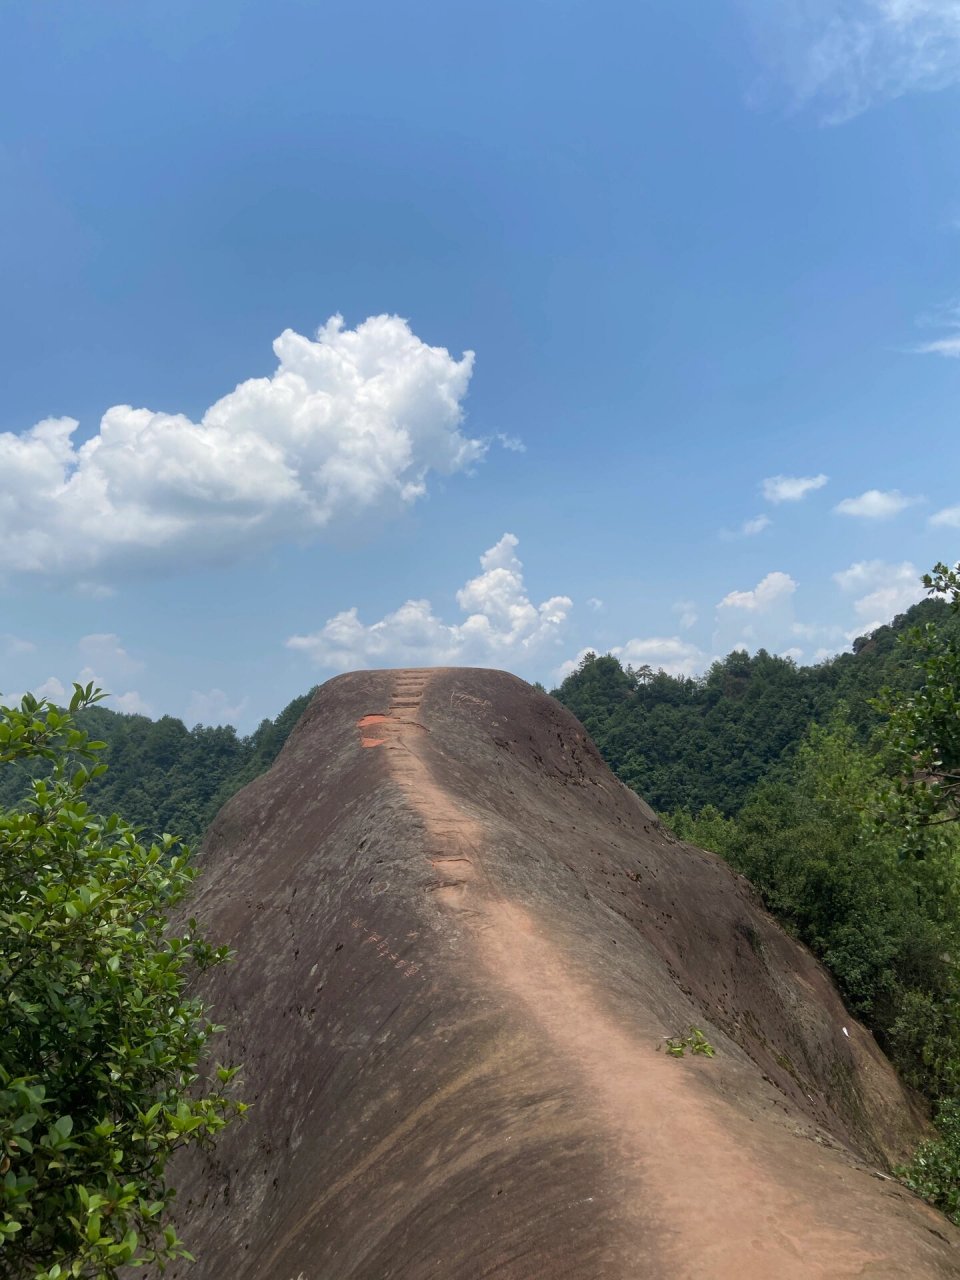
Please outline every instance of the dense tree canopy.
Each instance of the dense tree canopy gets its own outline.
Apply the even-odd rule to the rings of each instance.
[[[132,825],[150,832],[176,831],[188,844],[197,842],[221,805],[246,783],[266,770],[272,763],[312,696],[309,692],[294,700],[273,720],[265,719],[251,735],[241,738],[231,726],[188,728],[177,718],[166,716],[154,721],[145,716],[121,714],[97,705],[79,711],[78,726],[105,743],[102,756],[109,769],[88,782],[86,796],[89,803],[100,810],[121,812]],[[28,765],[25,761],[20,769],[0,770],[0,805],[12,805],[22,793]],[[30,766],[36,772],[43,762],[31,761]]]
[[[854,643],[853,650],[815,666],[803,667],[762,650],[753,656],[739,650],[714,663],[704,676],[696,679],[624,668],[615,657],[590,654],[553,694],[584,723],[606,760],[622,780],[661,812],[683,807],[696,812],[709,805],[728,816],[738,812],[760,779],[787,776],[794,754],[812,722],[824,723],[841,701],[858,740],[863,742],[883,717],[873,701],[886,685],[895,691],[912,689],[924,678],[915,655],[898,644],[899,637],[916,626],[937,625],[946,636],[960,637],[960,618],[951,617],[947,604],[932,598]]]

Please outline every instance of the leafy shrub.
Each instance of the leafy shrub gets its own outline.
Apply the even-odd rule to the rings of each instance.
[[[9,1280],[56,1280],[60,1277],[114,1277],[121,1265],[188,1256],[168,1218],[173,1192],[164,1174],[170,1154],[184,1145],[208,1142],[243,1106],[228,1095],[235,1068],[218,1067],[209,1079],[197,1068],[214,1027],[186,984],[197,971],[227,959],[226,949],[210,947],[192,921],[178,934],[168,930],[168,912],[181,900],[193,877],[189,850],[168,834],[148,845],[118,816],[98,817],[87,806],[84,791],[105,767],[96,761],[102,745],[77,728],[73,717],[101,696],[77,685],[68,712],[26,695],[19,708],[0,707],[0,766],[46,764],[48,773],[31,783],[24,803],[0,812],[0,1274]]]
[[[938,1137],[921,1144],[910,1163],[898,1169],[897,1173],[910,1188],[941,1210],[960,1226],[960,1101],[952,1100],[942,1104],[937,1119]]]

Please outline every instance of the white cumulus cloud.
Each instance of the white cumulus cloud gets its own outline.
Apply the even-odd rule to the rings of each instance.
[[[705,654],[694,644],[676,636],[666,637],[635,638],[628,641],[613,652],[625,663],[634,667],[649,666],[655,670],[663,670],[672,675],[693,676],[702,670],[706,662]]]
[[[771,503],[779,503],[787,501],[799,501],[809,493],[823,487],[828,482],[828,478],[824,473],[809,477],[794,477],[781,475],[765,478],[761,484],[761,490],[764,498]]]
[[[59,678],[55,676],[48,676],[40,684],[32,686],[31,693],[36,698],[47,698],[58,707],[65,707],[73,693],[73,689],[67,689]],[[23,689],[12,692],[0,691],[0,703],[7,707],[18,707],[23,698]]]
[[[716,624],[711,641],[713,652],[720,655],[740,648],[749,653],[764,649],[774,654],[792,646],[794,615],[794,598],[798,585],[791,575],[782,571],[774,571],[765,575],[752,589],[730,591],[716,605]]]
[[[482,572],[459,589],[456,599],[465,616],[461,622],[447,623],[436,616],[428,599],[410,600],[375,623],[365,624],[354,607],[334,616],[317,632],[289,637],[287,647],[303,652],[321,666],[336,669],[362,668],[377,665],[455,665],[492,662],[509,664],[519,662],[559,637],[573,603],[567,596],[555,596],[536,606],[529,598],[524,582],[522,565],[516,554],[518,539],[509,532],[479,558]]]
[[[238,700],[231,699],[224,691],[217,687],[205,692],[193,690],[186,710],[185,719],[186,723],[191,726],[198,724],[213,726],[230,724],[235,725],[242,716],[247,706],[248,700],[245,696]]]
[[[67,696],[65,688],[61,681],[55,676],[50,676],[42,683],[33,689],[34,696],[41,699],[45,698],[60,704]]]
[[[145,664],[130,654],[115,633],[91,633],[80,638],[77,647],[84,664],[75,679],[84,686],[90,683],[108,693],[105,705],[129,714],[153,715],[152,708],[137,690],[126,687],[131,676],[143,670]]]
[[[857,597],[853,602],[853,609],[859,620],[858,627],[850,636],[866,633],[889,622],[896,616],[924,597],[925,593],[918,569],[909,561],[895,564],[877,560],[857,562],[832,576],[843,592]]]
[[[726,608],[741,609],[749,612],[764,613],[794,594],[797,585],[794,579],[787,573],[775,571],[766,575],[752,590],[734,591],[727,594],[718,604],[718,608]]]
[[[120,562],[174,565],[199,559],[230,558],[281,539],[310,539],[336,520],[403,509],[425,494],[430,473],[450,474],[467,468],[484,454],[484,443],[462,435],[463,406],[473,366],[472,351],[456,360],[446,349],[427,345],[397,315],[369,318],[352,330],[336,315],[311,339],[286,329],[272,345],[279,364],[272,376],[248,379],[206,410],[198,423],[183,415],[121,405],[106,410],[96,434],[78,446],[73,440],[79,424],[72,418],[47,419],[21,434],[0,433],[0,569],[40,573],[74,572],[84,575]]]
[[[898,490],[883,491],[871,489],[856,497],[846,498],[840,501],[833,509],[838,513],[851,516],[870,519],[882,519],[892,517],[920,500],[903,494]]]
[[[64,684],[55,676],[51,676],[42,682],[34,686],[30,691],[37,699],[48,699],[58,705],[63,705],[68,699]],[[19,705],[24,695],[24,690],[12,692],[3,692],[0,700],[4,706],[14,707]]]
[[[596,646],[584,648],[574,657],[561,664],[554,673],[560,681],[577,670],[584,657],[590,653],[601,653],[613,655],[625,666],[629,665],[638,668],[646,666],[656,671],[662,670],[672,675],[691,677],[701,672],[707,664],[707,657],[697,646],[678,637],[661,637],[633,638],[621,645],[605,648]]]
[[[112,678],[133,673],[143,668],[143,662],[132,657],[122,645],[118,636],[113,633],[95,633],[81,637],[78,643],[79,652],[89,663],[106,672]]]
[[[123,713],[140,715],[152,717],[154,713],[151,705],[147,703],[138,691],[132,690],[122,694],[112,695],[108,702],[112,702],[115,708]]]

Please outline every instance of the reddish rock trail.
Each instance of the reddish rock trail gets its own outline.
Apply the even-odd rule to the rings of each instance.
[[[365,739],[365,745],[383,745],[388,753],[391,773],[400,784],[410,805],[424,822],[432,846],[426,851],[439,878],[435,890],[437,901],[453,909],[477,914],[481,904],[467,893],[482,866],[482,829],[480,823],[466,814],[443,789],[436,785],[419,749],[427,728],[420,720],[422,699],[430,677],[428,671],[399,672],[394,683],[388,714],[379,721],[377,729],[380,739]],[[363,717],[358,726],[363,728],[371,717]]]
[[[369,715],[359,721],[365,747],[384,746],[391,771],[428,833],[430,862],[440,877],[434,893],[440,907],[469,917],[465,938],[485,971],[484,981],[500,988],[507,1000],[516,1002],[541,1033],[544,1050],[562,1061],[570,1092],[601,1126],[629,1184],[637,1211],[636,1246],[624,1239],[621,1250],[639,1269],[650,1256],[642,1242],[652,1220],[659,1235],[658,1250],[673,1277],[711,1276],[718,1280],[819,1280],[823,1278],[904,1276],[901,1265],[886,1263],[881,1249],[866,1245],[860,1226],[846,1218],[852,1207],[825,1196],[822,1175],[811,1179],[803,1166],[814,1159],[808,1146],[785,1140],[757,1153],[755,1127],[698,1089],[697,1072],[657,1049],[662,1033],[651,1020],[630,1035],[606,1012],[587,983],[576,977],[577,961],[552,941],[527,910],[506,898],[483,874],[483,824],[435,782],[422,749],[429,727],[421,721],[421,705],[430,672],[398,672],[387,716]],[[848,1191],[840,1170],[832,1174],[841,1195]],[[624,1270],[623,1280],[645,1273]],[[378,737],[365,736],[374,723]]]

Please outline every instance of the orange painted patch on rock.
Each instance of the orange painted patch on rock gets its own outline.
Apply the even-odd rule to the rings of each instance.
[[[372,725],[377,725],[385,723],[389,717],[380,713],[370,713],[360,718],[357,722],[357,727],[362,730]],[[361,748],[375,748],[385,744],[386,738],[371,736],[361,733]]]

